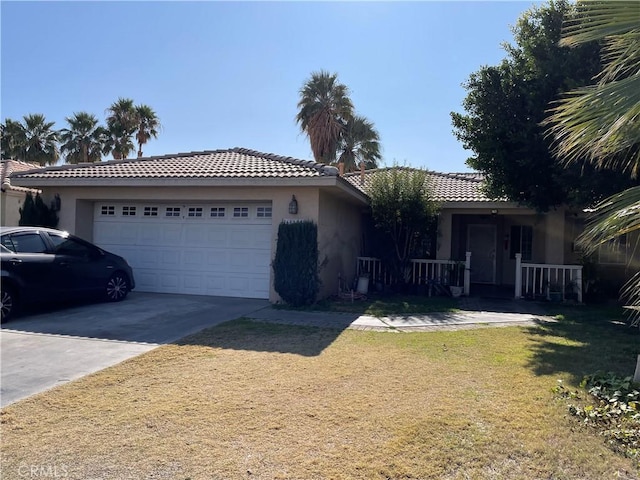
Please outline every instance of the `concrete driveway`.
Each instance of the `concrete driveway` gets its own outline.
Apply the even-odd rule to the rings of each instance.
[[[200,296],[160,294],[132,292],[125,301],[117,303],[102,303],[78,306],[20,317],[4,324],[0,334],[0,403],[2,407],[24,398],[105,368],[205,328],[255,312],[270,305],[266,300]]]

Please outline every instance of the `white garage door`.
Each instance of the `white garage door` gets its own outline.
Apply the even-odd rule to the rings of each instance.
[[[101,247],[126,258],[133,268],[137,291],[228,296],[254,298],[268,298],[271,248],[271,205],[239,202],[224,204],[193,204],[109,203],[96,203],[94,215],[94,242]]]

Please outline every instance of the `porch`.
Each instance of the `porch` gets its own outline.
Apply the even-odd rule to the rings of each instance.
[[[498,284],[494,282],[471,283],[473,268],[472,253],[466,252],[464,261],[428,259],[412,259],[404,274],[403,283],[413,286],[418,290],[428,295],[441,294],[449,294],[449,287],[460,287],[462,295],[505,297],[520,299],[555,301],[573,300],[582,303],[582,265],[573,265],[530,263],[522,262],[522,254],[516,254],[515,284]],[[371,257],[357,257],[357,277],[366,276],[369,280],[370,288],[384,288],[399,283],[399,279],[395,278],[384,266],[380,259]]]

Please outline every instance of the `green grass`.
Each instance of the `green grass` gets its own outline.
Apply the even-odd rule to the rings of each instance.
[[[551,391],[559,378],[574,389],[585,374],[600,370],[614,370],[624,375],[633,374],[640,335],[602,312],[590,316],[588,308],[565,309],[561,321],[530,326],[398,334],[285,326],[240,320],[209,329],[116,366],[7,407],[2,412],[2,478],[18,478],[20,465],[64,465],[68,478],[275,479],[510,479],[549,478],[560,479],[639,478],[638,464],[611,451],[599,434],[580,425]]]
[[[391,315],[399,315],[438,312],[457,312],[458,299],[447,297],[430,297],[414,295],[377,295],[373,294],[368,296],[366,300],[355,300],[327,299],[307,307],[300,308],[299,310],[355,313],[379,317]],[[296,310],[297,309],[287,305],[276,305],[275,308]]]

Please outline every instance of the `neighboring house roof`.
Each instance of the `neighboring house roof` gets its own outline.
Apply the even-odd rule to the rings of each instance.
[[[0,173],[0,188],[2,192],[9,190],[17,191],[26,193],[29,192],[35,193],[39,190],[12,185],[10,179],[11,175],[17,172],[31,171],[32,170],[41,168],[41,166],[39,165],[11,159],[1,160]]]
[[[302,160],[240,148],[233,149],[183,153],[145,158],[59,166],[17,175],[17,177],[35,179],[66,179],[70,178],[83,179],[132,179],[155,178],[182,178],[199,179],[222,178],[293,178],[337,176],[338,169],[311,161]]]
[[[427,171],[427,177],[433,193],[433,199],[440,202],[495,202],[482,191],[483,177],[481,173],[442,173]],[[366,170],[363,175],[361,172],[348,173],[344,176],[349,182],[357,188],[366,193],[370,187],[373,176],[378,175],[386,175],[391,169],[416,170],[408,167],[391,167],[382,169]]]

